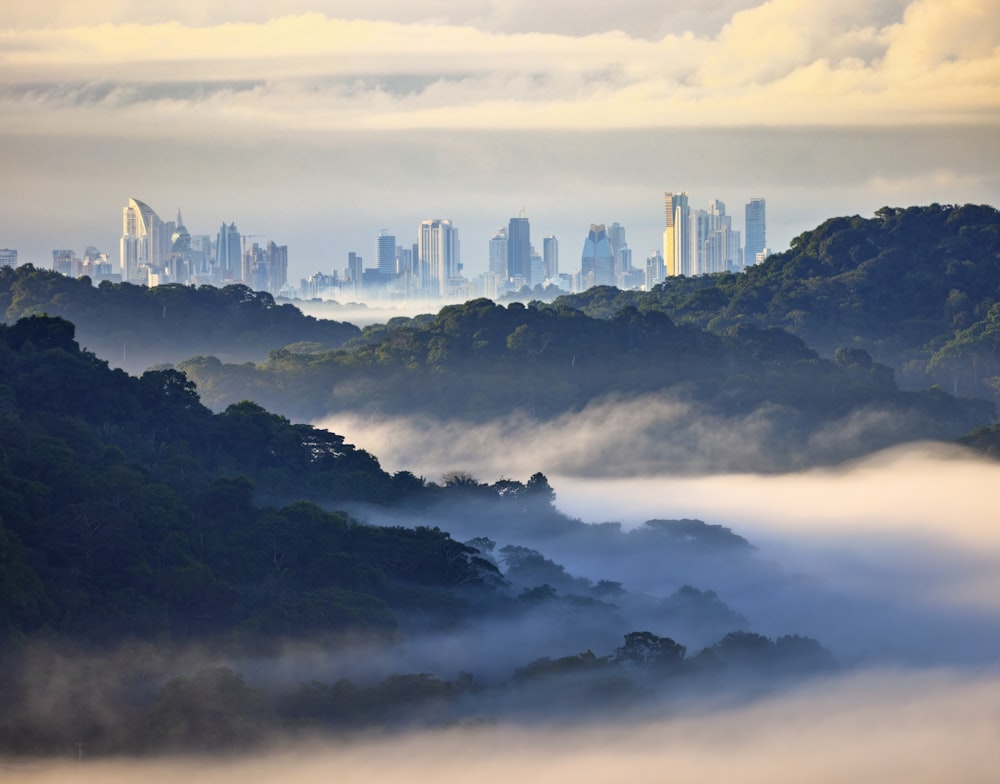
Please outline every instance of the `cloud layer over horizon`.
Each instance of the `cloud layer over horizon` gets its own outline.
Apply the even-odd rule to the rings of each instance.
[[[562,271],[574,271],[589,223],[621,221],[638,264],[661,243],[663,190],[688,190],[695,205],[720,197],[741,226],[742,204],[754,195],[768,198],[769,246],[781,250],[795,236],[830,216],[871,213],[882,205],[1000,202],[1000,92],[1000,0],[882,0],[731,0],[674,7],[636,0],[615,4],[435,0],[423,3],[304,0],[292,8],[272,0],[232,3],[102,1],[85,5],[45,0],[0,8],[0,161],[8,187],[3,204],[9,217],[0,245],[20,249],[22,260],[48,267],[51,248],[96,246],[117,260],[121,208],[134,196],[168,217],[180,205],[192,233],[215,233],[222,220],[289,246],[291,279],[342,268],[351,249],[369,258],[379,229],[388,228],[406,245],[426,217],[450,217],[460,231],[467,276],[485,271],[489,235],[525,206],[536,237],[554,234],[562,240]]]
[[[671,28],[655,39],[622,32],[611,19],[599,20],[585,33],[505,29],[496,14],[476,20],[459,15],[410,21],[339,17],[319,12],[277,15],[264,21],[241,18],[200,22],[197,12],[148,22],[141,16],[97,23],[76,17],[67,25],[12,26],[0,34],[4,113],[15,130],[44,132],[46,115],[92,133],[150,132],[184,112],[197,112],[200,128],[229,129],[248,122],[282,132],[369,128],[586,129],[671,126],[872,125],[955,122],[996,123],[1000,106],[995,86],[1000,78],[1000,17],[995,0],[914,0],[910,4],[789,0],[770,0],[738,11],[717,31],[706,34]],[[107,115],[122,120],[108,127]]]

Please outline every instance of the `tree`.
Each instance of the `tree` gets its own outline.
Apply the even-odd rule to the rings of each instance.
[[[613,658],[615,662],[629,666],[661,670],[677,668],[686,655],[686,647],[667,637],[660,637],[648,631],[636,631],[625,634],[625,643],[614,651]]]

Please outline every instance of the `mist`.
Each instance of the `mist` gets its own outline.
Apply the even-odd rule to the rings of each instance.
[[[465,470],[484,480],[502,475],[527,476],[537,471],[562,477],[619,478],[712,474],[761,474],[820,464],[839,464],[902,441],[921,428],[920,412],[863,408],[811,431],[789,426],[789,410],[768,403],[743,416],[726,416],[705,411],[697,403],[678,399],[667,392],[628,398],[614,395],[590,402],[583,409],[543,420],[519,412],[489,423],[471,424],[462,420],[441,421],[426,416],[383,417],[341,412],[313,423],[340,434],[376,455],[388,471],[407,470],[434,480],[449,470]],[[614,505],[620,496],[613,491],[604,496],[607,505]]]
[[[994,782],[1000,759],[995,739],[1000,728],[996,707],[1000,694],[1000,679],[995,672],[966,676],[942,670],[922,673],[875,671],[815,684],[791,693],[749,704],[620,724],[544,730],[500,725],[376,738],[345,744],[333,742],[299,743],[241,757],[7,764],[2,767],[4,780],[16,784],[70,784],[92,780],[115,784],[140,780],[157,784],[215,782],[224,778],[256,784],[279,781],[399,782],[510,782],[667,780],[685,782],[783,782],[904,781],[912,784],[949,781]]]
[[[700,417],[696,408],[659,397],[635,401],[607,401],[546,424],[509,419],[497,426],[432,426],[427,420],[338,418],[322,423],[379,456],[388,470],[411,470],[437,482],[444,470],[465,469],[483,482],[544,472],[556,494],[553,502],[497,506],[449,493],[441,505],[395,509],[358,505],[346,511],[371,524],[440,527],[496,563],[506,582],[499,599],[469,593],[461,621],[445,624],[431,617],[405,618],[395,636],[283,640],[249,649],[38,653],[23,693],[23,722],[52,731],[72,758],[79,726],[128,747],[129,725],[115,707],[135,693],[152,705],[173,677],[193,678],[206,668],[230,668],[275,705],[310,681],[326,686],[345,680],[373,691],[399,674],[449,686],[449,697],[398,706],[381,722],[297,728],[293,722],[268,724],[242,757],[100,762],[15,760],[3,764],[12,781],[214,780],[231,774],[252,781],[337,775],[338,780],[508,780],[514,776],[540,781],[565,776],[597,781],[656,772],[682,780],[840,781],[849,778],[982,781],[993,768],[1000,637],[1000,536],[991,502],[1000,467],[953,446],[928,443],[904,445],[830,467],[785,473],[754,471],[765,465],[767,430],[750,418],[740,422]],[[825,656],[805,662],[785,659],[715,668],[732,633],[782,640],[812,640]],[[643,630],[684,646],[686,669],[660,678],[615,660],[627,634]],[[685,449],[703,472],[722,455],[744,470],[709,473],[682,471]],[[839,435],[852,439],[862,425],[856,420]],[[115,745],[93,743],[95,755]]]

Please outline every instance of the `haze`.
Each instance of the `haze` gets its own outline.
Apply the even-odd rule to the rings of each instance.
[[[688,190],[694,205],[721,198],[736,216],[752,195],[768,198],[769,246],[777,249],[830,215],[871,213],[884,204],[996,203],[1000,197],[998,6],[996,0],[883,0],[782,0],[664,5],[635,0],[619,3],[436,2],[412,5],[393,2],[212,3],[122,2],[47,2],[6,4],[0,11],[0,161],[5,177],[1,246],[20,249],[20,259],[48,267],[52,248],[96,246],[117,258],[121,208],[134,196],[170,218],[179,206],[191,233],[214,234],[224,220],[289,246],[290,280],[343,267],[350,249],[372,259],[376,234],[386,227],[404,241],[426,217],[450,217],[459,229],[467,276],[485,271],[489,236],[524,206],[536,236],[558,235],[566,269],[575,267],[589,223],[620,221],[639,259],[661,244],[663,190]]]

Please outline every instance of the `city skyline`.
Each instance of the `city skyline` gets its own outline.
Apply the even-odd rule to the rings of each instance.
[[[533,7],[521,2],[473,4],[437,0],[429,7],[411,8],[386,0],[362,3],[301,2],[292,13],[273,1],[251,0],[237,8],[193,2],[97,2],[87,6],[46,0],[0,8],[0,160],[5,176],[0,246],[19,249],[20,261],[45,262],[54,248],[95,247],[114,256],[121,234],[111,220],[132,193],[170,214],[181,205],[193,235],[216,234],[222,221],[288,242],[289,279],[343,267],[349,251],[372,257],[371,237],[384,227],[401,237],[427,216],[446,216],[462,229],[465,274],[487,271],[489,237],[524,206],[538,234],[560,237],[563,262],[576,257],[588,225],[617,221],[628,227],[635,265],[663,243],[662,192],[683,187],[700,209],[710,197],[738,206],[763,193],[768,199],[768,245],[776,251],[829,216],[872,214],[883,205],[1000,202],[1000,48],[1000,17],[994,0],[888,0],[875,4],[857,1],[737,0],[652,9],[644,2]]]

